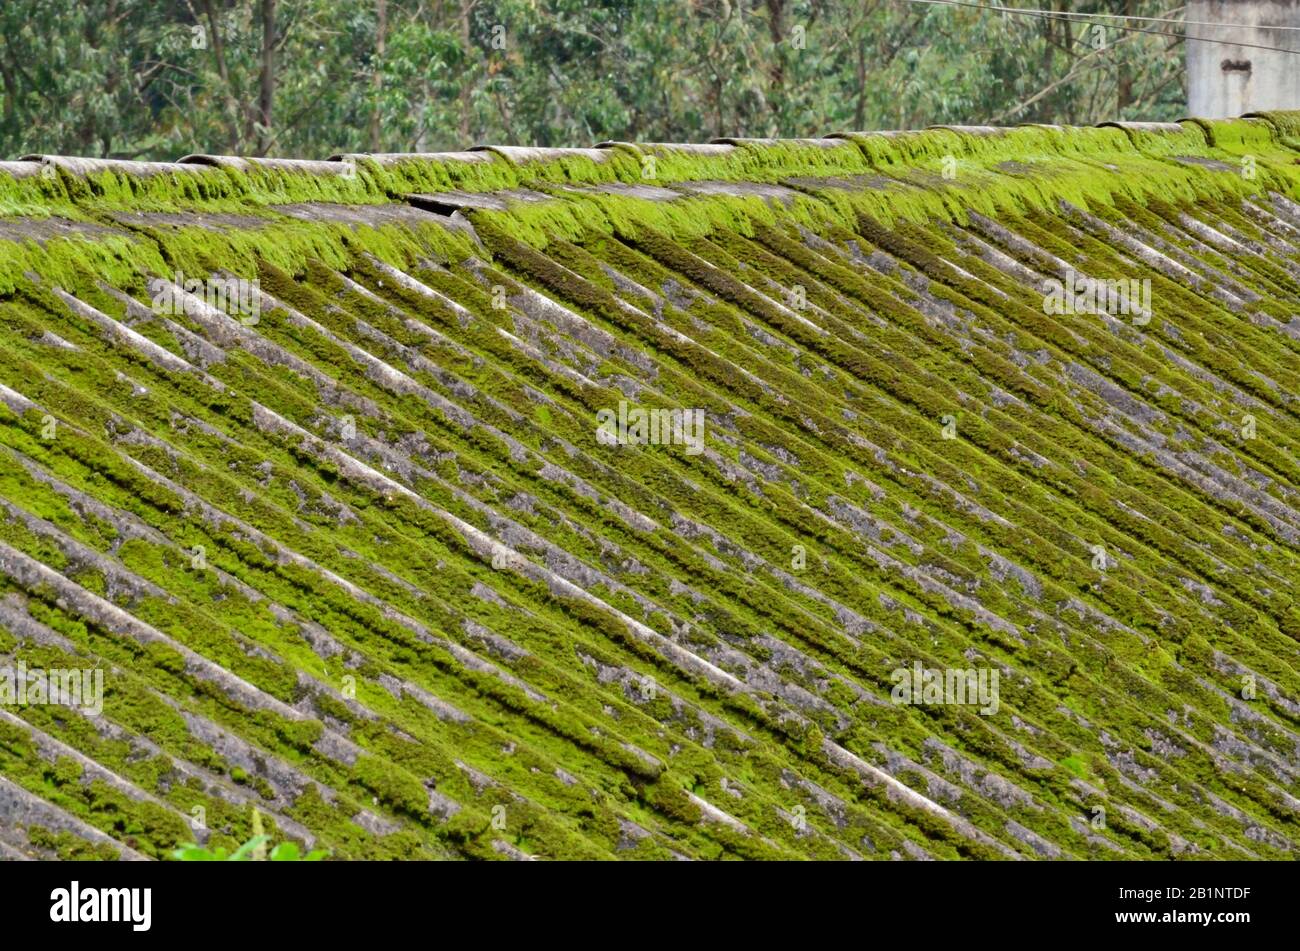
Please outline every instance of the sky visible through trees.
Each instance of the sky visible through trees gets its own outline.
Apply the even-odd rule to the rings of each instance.
[[[431,151],[464,148],[477,143],[582,146],[605,140],[704,141],[716,136],[814,136],[842,130],[918,128],[933,124],[1093,123],[1113,119],[1171,120],[1184,116],[1183,47],[1176,24],[1145,24],[1154,34],[1099,27],[1070,17],[1020,15],[907,0],[189,0],[4,0],[0,8],[0,158],[34,152],[134,159],[174,159],[190,151],[321,158],[340,151]],[[1040,0],[1030,8],[1177,17],[1183,8],[1138,0],[1092,3]]]

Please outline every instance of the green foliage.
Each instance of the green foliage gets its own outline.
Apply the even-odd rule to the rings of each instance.
[[[255,809],[251,812],[253,836],[231,852],[222,846],[204,847],[192,842],[183,844],[170,854],[173,859],[180,861],[319,861],[327,857],[328,850],[315,850],[303,855],[297,844],[291,841],[284,841],[268,849],[271,837],[264,834],[261,813]]]
[[[309,0],[281,5],[269,37],[258,0],[179,4],[134,0],[8,0],[0,9],[0,156],[36,152],[170,161],[188,152],[325,157],[333,153],[459,150],[480,142],[588,146],[604,139],[647,142],[702,141],[722,135],[795,136],[877,128],[921,128],[931,124],[1046,122],[1087,124],[1108,119],[1175,119],[1183,112],[1182,47],[1167,37],[1107,29],[1103,51],[1088,24],[951,7],[888,2],[826,3],[821,0],[467,0],[432,4],[406,0]],[[1137,0],[1125,12],[1163,16],[1167,8],[1154,0]],[[1070,4],[1071,13],[1113,9],[1099,0]],[[269,86],[261,73],[268,40],[273,52]]]
[[[178,861],[251,861],[258,860],[281,861],[319,861],[325,859],[328,853],[324,850],[316,850],[302,854],[297,844],[292,842],[282,842],[269,849],[270,836],[260,835],[250,839],[231,852],[223,847],[207,848],[191,842],[181,846],[172,852],[171,857]]]

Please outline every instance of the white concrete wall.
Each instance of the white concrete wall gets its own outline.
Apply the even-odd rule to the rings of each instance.
[[[1278,109],[1300,109],[1300,31],[1276,30],[1271,27],[1288,26],[1300,28],[1300,0],[1189,0],[1186,7],[1186,61],[1189,116],[1205,118],[1236,117],[1248,112]],[[1189,25],[1193,20],[1241,24],[1231,29]],[[1240,42],[1296,51],[1289,53],[1247,48]],[[1222,41],[1213,43],[1194,41],[1197,37]]]

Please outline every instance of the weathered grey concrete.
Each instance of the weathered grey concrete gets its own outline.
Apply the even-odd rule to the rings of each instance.
[[[1202,118],[1237,117],[1251,112],[1300,108],[1300,30],[1285,30],[1278,27],[1300,27],[1300,0],[1190,0],[1186,8],[1186,60],[1189,115]],[[1231,27],[1194,25],[1197,21],[1238,25]],[[1285,52],[1255,48],[1262,46],[1294,51]]]

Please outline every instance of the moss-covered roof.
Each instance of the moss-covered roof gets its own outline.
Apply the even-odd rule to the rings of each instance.
[[[1227,121],[850,134],[796,141],[732,139],[704,145],[606,143],[590,150],[495,148],[437,155],[342,155],[318,162],[197,156],[162,165],[32,155],[0,166],[0,671],[104,670],[103,708],[0,702],[0,856],[164,857],[182,841],[232,846],[251,836],[255,808],[270,832],[348,857],[611,858],[1293,857],[1300,783],[1300,112]],[[972,674],[990,696],[901,696],[899,671]],[[676,411],[655,441],[621,445],[608,438],[619,412]]]

